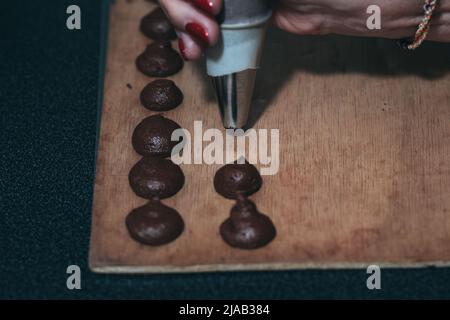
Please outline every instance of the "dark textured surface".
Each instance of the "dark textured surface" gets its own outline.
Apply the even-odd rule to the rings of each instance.
[[[148,199],[155,199],[153,198],[165,199],[173,196],[181,190],[184,185],[185,177],[181,168],[169,159],[160,158],[148,156],[140,159],[131,169],[128,177],[131,188],[137,196]]]
[[[134,209],[126,216],[126,225],[130,236],[136,241],[146,245],[155,246],[163,245],[173,241],[184,231],[184,222],[180,214],[175,209],[165,205],[159,200],[151,200],[145,205]]]
[[[382,290],[375,292],[366,289],[366,270],[268,272],[177,275],[117,276],[92,274],[87,267],[93,181],[94,177],[99,84],[101,0],[46,0],[34,1],[3,1],[0,13],[0,96],[1,118],[0,203],[0,298],[156,298],[165,299],[188,298],[425,298],[450,297],[450,268],[383,270]],[[65,27],[66,7],[71,4],[81,5],[83,19],[81,31],[68,31]],[[78,264],[82,271],[82,289],[74,292],[66,289],[66,267],[71,264]]]
[[[153,42],[146,47],[145,51],[136,58],[136,65],[138,70],[150,77],[167,77],[178,73],[182,68],[184,64],[182,59],[177,51],[174,50],[170,41],[160,41],[156,42]]]
[[[231,246],[237,248],[251,250],[264,247],[274,239],[276,235],[276,230],[274,225],[270,218],[258,211],[254,202],[247,198],[239,195],[235,205],[231,208],[230,216],[220,225],[220,233],[224,241]]]
[[[171,137],[174,132],[181,129],[178,123],[159,114],[156,114],[143,119],[136,127],[132,135],[132,144],[135,151],[142,156],[146,156],[166,158],[171,156],[172,149],[182,140],[172,141]]]

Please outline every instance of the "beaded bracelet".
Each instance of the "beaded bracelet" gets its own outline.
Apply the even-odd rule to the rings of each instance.
[[[436,8],[439,0],[425,0],[425,5],[423,6],[424,14],[422,21],[419,25],[414,37],[405,39],[399,40],[399,45],[403,48],[409,50],[414,50],[418,48],[423,42],[426,38],[430,29],[431,19]]]

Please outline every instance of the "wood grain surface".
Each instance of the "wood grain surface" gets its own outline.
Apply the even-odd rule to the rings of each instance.
[[[401,51],[391,40],[361,39],[338,37],[297,37],[275,30],[269,32],[255,94],[252,123],[255,128],[280,128],[280,169],[277,175],[263,177],[263,188],[252,197],[261,211],[271,217],[278,230],[278,237],[267,247],[252,251],[232,249],[223,242],[218,232],[219,225],[228,215],[233,202],[215,194],[212,177],[219,166],[197,165],[181,165],[187,180],[181,192],[163,202],[179,210],[187,226],[180,238],[171,244],[159,247],[149,247],[138,244],[129,237],[123,220],[133,208],[147,203],[132,192],[127,180],[129,169],[140,159],[131,146],[131,135],[137,124],[151,113],[139,104],[139,92],[151,79],[137,71],[134,60],[149,42],[138,30],[140,18],[154,7],[150,2],[117,0],[111,7],[108,50],[94,197],[90,254],[90,268],[98,272],[158,272],[279,269],[313,267],[356,267],[374,263],[389,266],[443,265],[450,261],[450,48],[443,44],[428,44],[414,53]],[[181,107],[163,114],[191,131],[195,120],[202,120],[204,128],[223,128],[210,84],[203,69],[203,63],[188,62],[180,73],[172,77],[186,95]]]

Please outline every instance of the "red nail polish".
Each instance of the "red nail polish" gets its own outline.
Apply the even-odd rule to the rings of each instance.
[[[209,33],[206,31],[207,30],[197,23],[193,22],[186,24],[185,28],[188,33],[193,37],[199,41],[205,46],[209,46]]]
[[[210,0],[190,0],[193,5],[205,12],[211,15],[214,15],[213,6],[213,2]]]
[[[182,56],[184,60],[188,61],[188,58],[186,56],[186,48],[183,40],[180,38],[178,41],[179,49]]]

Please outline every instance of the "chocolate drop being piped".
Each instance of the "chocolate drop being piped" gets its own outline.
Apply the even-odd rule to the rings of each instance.
[[[167,111],[175,108],[181,104],[183,100],[183,93],[176,85],[173,81],[165,79],[158,79],[151,82],[145,86],[140,95],[140,100],[143,106],[148,109],[152,111]]]
[[[153,157],[144,157],[134,165],[129,174],[129,182],[132,189],[137,195],[143,198],[150,199],[157,198],[162,199],[170,197],[176,194],[183,187],[185,179],[184,175],[180,167],[172,162],[171,160]]]
[[[139,70],[146,75],[152,77],[166,77],[174,74],[181,70],[183,66],[183,61],[179,54],[173,49],[171,43],[168,41],[156,41],[146,47],[145,51],[136,58],[136,65]]]
[[[256,167],[248,163],[240,164],[235,163],[231,164],[228,164],[220,168],[216,173],[214,179],[214,185],[216,192],[217,192],[224,197],[230,199],[236,199],[238,194],[240,194],[248,196],[258,191],[262,184],[262,179]]]
[[[132,144],[137,153],[144,156],[162,157],[163,158],[170,157],[173,147],[179,143],[179,141],[172,141],[171,138],[174,131],[181,128],[177,123],[170,119],[166,118],[161,115],[154,115],[144,119],[136,128],[133,133],[132,140]]]
[[[156,8],[148,14],[143,17],[140,24],[140,30],[148,37],[154,40],[172,40],[176,39],[176,35],[175,30],[173,26],[162,9],[160,8]]]
[[[126,226],[130,235],[134,240],[147,245],[156,246],[166,244],[176,239],[184,230],[184,223],[182,218],[176,210],[163,204],[158,199],[154,199],[145,205],[131,211],[126,218]]]
[[[232,208],[230,216],[227,220],[224,221],[220,227],[220,233],[224,241],[228,244],[233,247],[244,249],[256,249],[264,246],[271,242],[276,237],[276,229],[270,218],[263,214],[257,211],[256,205],[250,200],[243,196],[239,196],[236,205]]]

